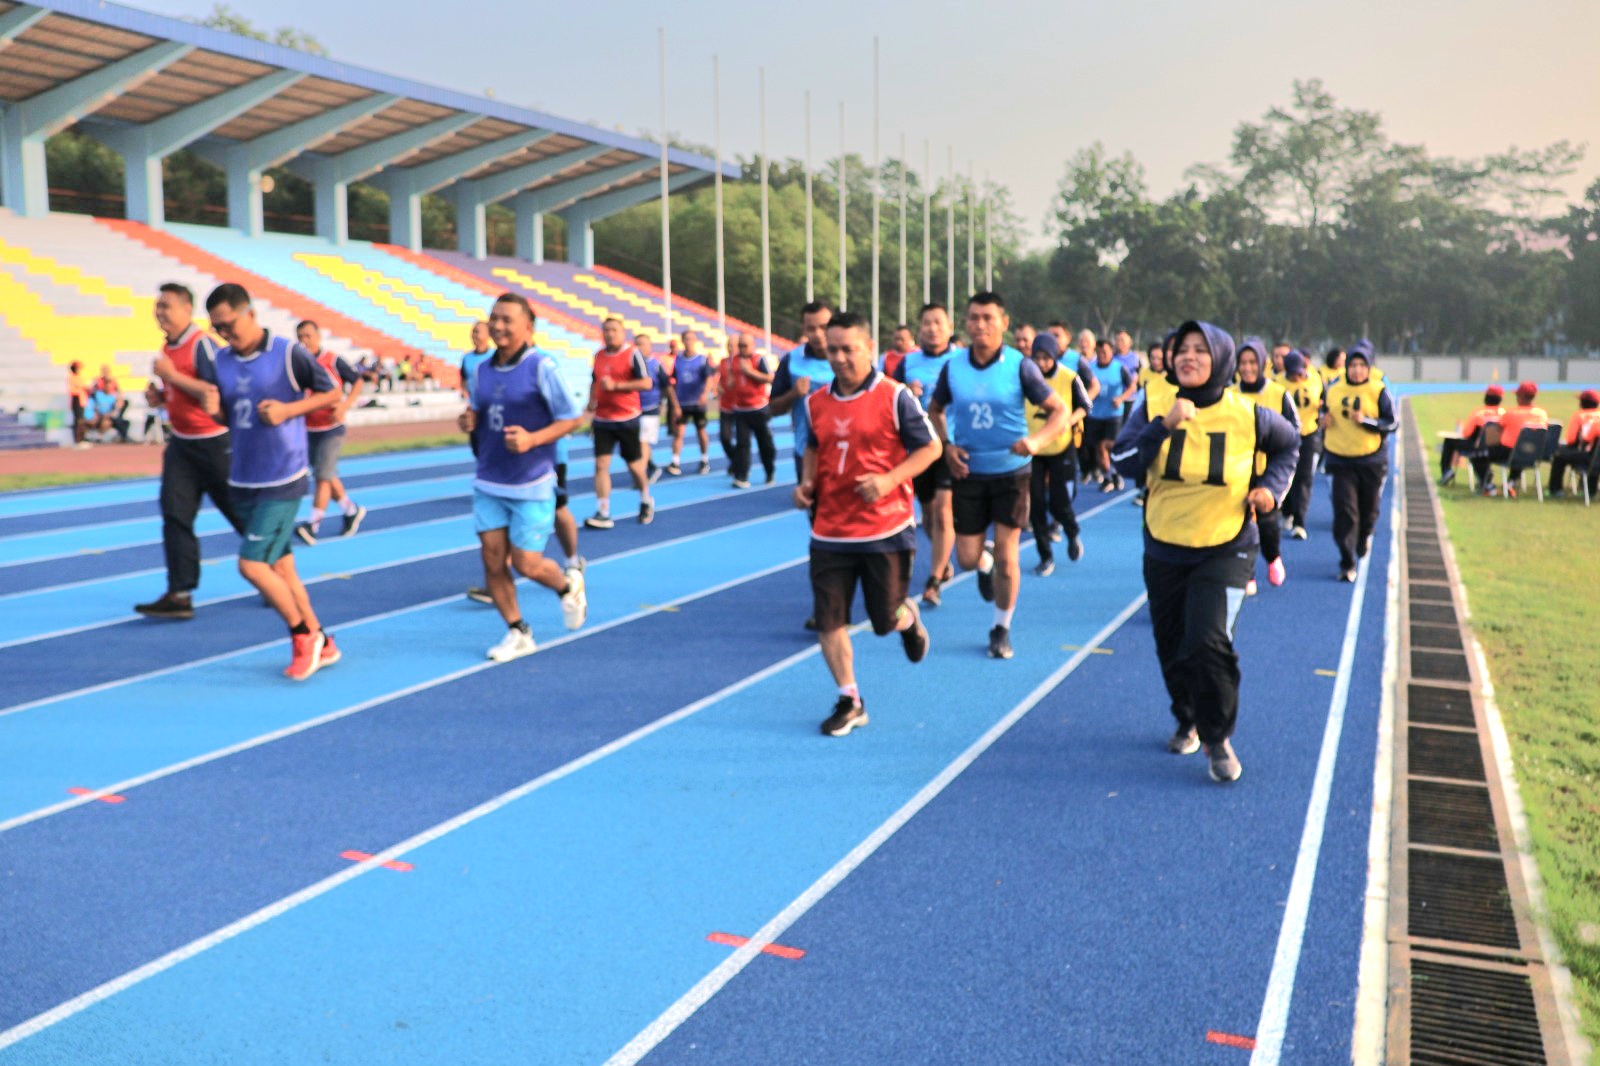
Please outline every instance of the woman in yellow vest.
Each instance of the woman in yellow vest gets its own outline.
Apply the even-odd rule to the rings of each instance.
[[[1144,526],[1144,574],[1158,657],[1178,726],[1167,746],[1173,754],[1190,754],[1205,745],[1211,778],[1220,782],[1235,781],[1243,771],[1229,741],[1238,713],[1240,670],[1231,635],[1254,566],[1259,537],[1254,516],[1275,511],[1288,488],[1298,456],[1299,434],[1279,413],[1250,403],[1230,387],[1236,370],[1234,343],[1225,331],[1208,323],[1189,321],[1175,332],[1168,380],[1175,388],[1170,398],[1149,397],[1136,406],[1114,447],[1113,459],[1122,475],[1149,485]],[[1265,466],[1257,473],[1257,454],[1266,455]]]
[[[1307,540],[1306,519],[1313,493],[1316,469],[1322,450],[1322,437],[1319,419],[1325,386],[1321,375],[1311,372],[1306,354],[1296,349],[1285,356],[1285,386],[1297,409],[1301,446],[1296,472],[1283,508],[1282,517],[1284,528],[1294,539]]]
[[[1050,521],[1058,523],[1066,539],[1068,559],[1075,562],[1082,558],[1083,550],[1073,504],[1076,488],[1074,451],[1082,442],[1083,426],[1091,401],[1080,377],[1060,363],[1061,351],[1059,342],[1053,334],[1047,332],[1034,335],[1031,355],[1046,382],[1068,409],[1069,423],[1062,433],[1035,452],[1032,461],[1030,481],[1030,520],[1040,561],[1034,572],[1038,576],[1050,576],[1054,568]],[[1032,429],[1042,428],[1049,418],[1048,410],[1025,400],[1027,424]]]
[[[1334,535],[1340,554],[1340,581],[1354,582],[1358,575],[1358,558],[1367,556],[1378,517],[1380,500],[1388,469],[1385,437],[1397,427],[1393,400],[1382,381],[1373,377],[1371,345],[1364,341],[1352,346],[1347,356],[1343,376],[1325,391],[1322,417],[1326,466],[1333,479]]]
[[[1135,400],[1135,405],[1142,403],[1148,408],[1168,409],[1178,388],[1168,378],[1171,348],[1174,338],[1170,333],[1161,343],[1152,343],[1147,354],[1147,367],[1141,369],[1138,382],[1141,393]],[[1134,502],[1138,506],[1142,507],[1147,503],[1148,489],[1142,484]]]
[[[1267,360],[1265,341],[1257,336],[1246,336],[1238,354],[1238,391],[1248,401],[1281,414],[1299,432],[1297,411],[1282,382],[1268,378],[1263,365]],[[1281,556],[1281,541],[1282,531],[1278,510],[1258,514],[1257,519],[1262,559],[1266,561],[1269,583],[1275,587],[1281,586],[1286,579],[1286,568]],[[1256,595],[1257,584],[1253,576],[1246,587],[1246,595]]]

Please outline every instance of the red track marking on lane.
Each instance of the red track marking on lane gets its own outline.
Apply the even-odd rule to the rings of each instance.
[[[1254,1050],[1256,1046],[1255,1038],[1209,1030],[1206,1034],[1206,1040],[1212,1043],[1244,1050]]]
[[[764,953],[791,960],[798,960],[807,953],[803,950],[778,944],[769,944],[760,949]],[[719,932],[713,932],[706,937],[708,941],[732,947],[741,947],[748,943],[748,938],[738,935]]]
[[[341,857],[350,861],[363,862],[373,858],[372,854],[352,849],[341,852]],[[395,860],[381,864],[384,868],[402,872],[408,872],[414,869],[413,864],[401,861]]]
[[[110,794],[95,797],[98,801],[110,804],[119,804],[125,802],[125,797],[120,795]],[[72,787],[67,790],[70,794],[81,796],[93,795],[94,790],[81,787]]]

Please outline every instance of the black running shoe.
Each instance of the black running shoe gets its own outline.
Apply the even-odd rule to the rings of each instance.
[[[1034,575],[1041,577],[1047,577],[1054,573],[1055,567],[1054,562],[1052,558],[1043,558],[1034,569]]]
[[[926,656],[932,640],[914,604],[908,599],[905,606],[915,614],[914,623],[908,628],[900,631],[900,636],[907,659],[913,663],[918,663]]]
[[[803,624],[803,628],[807,631],[814,632],[818,631],[818,626],[814,615],[807,617]]]
[[[869,720],[863,704],[858,700],[848,696],[841,695],[838,700],[831,715],[821,725],[821,732],[827,735],[838,737],[845,736],[854,729],[867,725]]]
[[[357,505],[355,513],[343,516],[343,526],[340,535],[345,537],[353,535],[359,530],[361,524],[367,515],[367,511],[364,507]]]
[[[1075,534],[1068,539],[1067,550],[1067,555],[1070,561],[1075,562],[1079,561],[1084,555],[1084,549],[1079,535]]]
[[[295,526],[294,531],[295,535],[308,546],[316,546],[318,539],[317,534],[310,522],[300,522]]]
[[[1009,631],[1007,627],[997,625],[990,630],[988,653],[989,657],[1010,660],[1013,656],[1013,650],[1009,638]]]
[[[466,597],[470,600],[477,603],[488,605],[493,605],[494,601],[487,589],[483,587],[474,586],[468,588],[466,592]]]
[[[710,473],[710,461],[702,460],[697,471],[701,475],[705,475]]]
[[[678,476],[682,474],[681,465],[675,460],[667,466],[666,470],[669,475]]]
[[[992,542],[986,542],[977,572],[977,586],[980,597],[986,602],[994,602],[994,584],[993,571],[994,563]],[[986,570],[984,565],[986,561],[988,565]]]
[[[639,524],[644,525],[648,525],[653,522],[654,510],[654,506],[653,501],[647,500],[641,501],[637,519]]]
[[[931,577],[927,580],[921,599],[924,607],[936,610],[942,604],[942,596],[941,592],[942,584],[938,579]]]
[[[153,602],[136,605],[134,609],[138,613],[147,617],[172,620],[193,620],[194,612],[191,597],[186,594],[177,594],[169,591]]]
[[[584,520],[584,524],[587,528],[599,530],[608,530],[614,528],[614,520],[608,515],[602,515],[597,513]]]

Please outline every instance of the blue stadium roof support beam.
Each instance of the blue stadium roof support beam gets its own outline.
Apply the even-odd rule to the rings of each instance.
[[[390,243],[421,252],[421,197],[497,160],[555,136],[551,131],[534,130],[521,134],[515,134],[410,168],[392,169],[381,174],[372,182],[390,194]]]
[[[164,158],[271,98],[305,77],[304,73],[279,70],[173,113],[151,123],[106,129],[98,134],[99,138],[121,155],[125,164],[126,217],[158,228],[164,224],[164,197],[162,163]]]
[[[591,146],[567,152],[503,171],[481,179],[458,182],[447,190],[457,207],[458,249],[480,260],[487,256],[485,213],[487,205],[504,199],[530,186],[555,176],[566,170],[589,162],[612,150],[605,146]]]
[[[585,268],[594,267],[593,224],[629,208],[659,198],[659,183],[648,182],[579,201],[559,212],[567,227],[567,261]],[[683,171],[668,178],[669,193],[708,179],[712,175],[699,171]]]
[[[45,160],[45,140],[104,102],[158,72],[194,49],[191,45],[168,41],[159,43],[20,102],[6,105],[0,113],[0,203],[23,216],[41,216],[48,212],[48,178]]]
[[[456,133],[480,119],[467,112],[438,119],[421,127],[377,140],[334,156],[304,155],[286,165],[288,169],[314,183],[315,234],[340,245],[348,241],[348,185],[366,178],[387,166]]]
[[[566,181],[522,192],[513,199],[512,206],[516,216],[515,226],[517,258],[536,263],[543,263],[543,216],[594,192],[652,171],[658,165],[654,159],[645,159],[630,163],[622,164]]]
[[[248,141],[228,144],[202,142],[195,145],[194,151],[224,167],[227,175],[229,226],[249,236],[259,236],[264,230],[261,178],[264,171],[302,153],[310,146],[387,108],[399,100],[395,94],[375,93],[364,98],[286,126]]]
[[[520,197],[513,201],[515,246],[514,255],[519,259],[536,264],[544,264],[544,214],[523,203]]]
[[[45,9],[22,4],[0,15],[0,50],[48,13]]]

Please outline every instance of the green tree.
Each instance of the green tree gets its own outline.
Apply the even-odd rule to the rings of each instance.
[[[226,3],[215,3],[211,13],[193,21],[198,25],[324,57],[328,55],[327,49],[314,37],[305,31],[289,27],[283,27],[270,31],[262,30]]]

